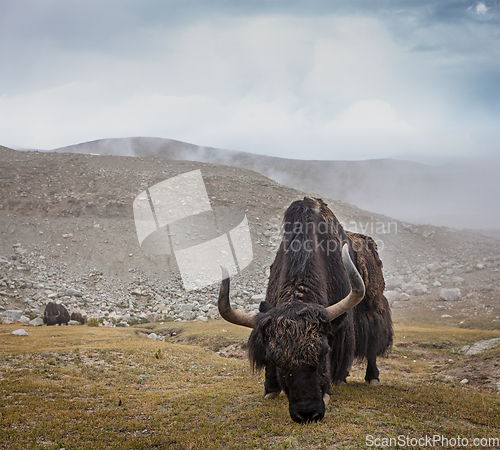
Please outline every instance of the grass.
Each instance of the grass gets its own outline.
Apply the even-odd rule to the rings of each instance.
[[[442,369],[468,358],[456,352],[462,345],[499,336],[499,332],[405,324],[396,328],[396,344],[391,357],[381,361],[381,384],[376,388],[363,385],[364,365],[355,364],[348,385],[335,388],[324,420],[317,424],[299,425],[292,422],[288,413],[288,402],[283,395],[272,401],[262,399],[263,375],[251,373],[248,361],[221,357],[213,352],[232,343],[243,343],[249,331],[217,320],[206,323],[150,324],[128,328],[78,327],[28,327],[29,337],[14,336],[10,334],[18,325],[0,325],[0,449],[7,449],[255,449],[366,449],[367,435],[381,438],[403,436],[414,438],[437,434],[447,437],[492,438],[500,435],[500,394],[494,391],[466,386],[441,376]],[[169,342],[154,341],[144,336],[150,332],[165,335]],[[500,356],[499,350],[489,350],[490,357]]]

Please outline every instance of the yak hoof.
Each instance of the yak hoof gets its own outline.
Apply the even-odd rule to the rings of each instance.
[[[326,406],[328,403],[330,399],[330,395],[327,393],[325,393],[323,397],[324,405]]]
[[[370,380],[365,380],[365,384],[372,386],[378,386],[380,382],[379,379],[372,379]]]
[[[265,399],[273,399],[279,396],[279,395],[281,391],[276,391],[267,393],[264,389],[264,395],[263,395]]]

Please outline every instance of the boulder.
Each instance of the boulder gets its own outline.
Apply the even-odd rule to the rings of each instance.
[[[82,292],[75,289],[67,288],[64,294],[65,296],[76,297],[82,297],[83,295],[83,293]]]
[[[43,319],[41,317],[37,317],[29,322],[30,325],[33,326],[40,326],[44,324]]]
[[[398,277],[388,277],[385,281],[386,289],[390,291],[402,287],[403,282],[402,278]]]
[[[423,294],[427,293],[427,286],[421,283],[409,283],[404,286],[404,290],[407,294],[415,296],[423,295]]]
[[[16,330],[11,333],[12,335],[25,336],[29,336],[29,334],[23,329],[20,329]]]
[[[460,289],[456,288],[444,288],[440,290],[439,296],[441,300],[446,301],[456,301],[460,300],[461,296],[461,292]]]
[[[195,317],[195,315],[193,311],[182,311],[179,315],[178,314],[179,318],[186,320],[193,320]]]
[[[391,304],[394,302],[404,301],[408,301],[410,297],[409,295],[401,292],[395,291],[385,291],[384,294],[389,303]]]
[[[23,311],[19,310],[5,310],[7,311],[3,311],[0,315],[1,318],[5,318],[10,320],[13,322],[18,322],[21,318],[23,315]]]
[[[483,352],[490,349],[500,346],[500,338],[495,338],[487,340],[479,341],[472,345],[469,345],[462,347],[461,352],[467,355],[475,355]]]
[[[429,271],[435,273],[440,272],[442,269],[442,267],[440,263],[438,262],[433,262],[435,263],[431,263],[426,266]]]

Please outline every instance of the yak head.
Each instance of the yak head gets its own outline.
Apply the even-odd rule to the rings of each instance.
[[[349,295],[337,303],[326,308],[318,304],[296,301],[284,302],[274,307],[265,302],[261,303],[260,314],[251,317],[239,310],[232,310],[229,300],[229,277],[227,270],[223,267],[223,279],[219,295],[218,305],[221,316],[229,322],[248,327],[253,328],[249,341],[249,356],[254,368],[259,369],[266,368],[266,385],[269,381],[274,386],[266,386],[266,393],[269,387],[270,393],[283,390],[288,397],[290,417],[296,422],[301,423],[321,420],[325,413],[325,403],[329,397],[330,379],[331,341],[332,321],[348,311],[364,298],[364,284],[349,255],[348,248],[344,246],[342,253],[344,263],[351,285],[351,291]]]

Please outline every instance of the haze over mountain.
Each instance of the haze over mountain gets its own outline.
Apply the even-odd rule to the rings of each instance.
[[[498,176],[499,159],[469,161],[461,160],[444,165],[434,166],[413,162],[391,159],[377,159],[361,161],[322,161],[289,159],[257,155],[251,153],[205,147],[169,139],[140,137],[98,140],[60,148],[54,151],[63,152],[141,157],[156,156],[174,160],[187,160],[222,164],[254,170],[287,186],[350,203],[364,209],[414,223],[428,223],[433,225],[459,228],[500,229],[500,180]]]

